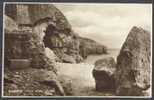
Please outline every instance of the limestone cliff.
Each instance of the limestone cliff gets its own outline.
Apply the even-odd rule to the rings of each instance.
[[[45,39],[46,39],[44,44],[49,48],[54,51],[54,52],[60,59],[60,60],[68,62],[79,62],[83,59],[82,58],[79,54],[79,45],[75,45],[76,43],[78,44],[78,40],[74,38],[75,36],[75,35],[70,25],[65,17],[56,7],[51,4],[46,4],[44,5],[40,4],[34,5],[36,4],[17,4],[19,5],[9,4],[11,5],[6,5],[6,10],[5,14],[13,19],[18,24],[18,28],[21,30],[24,30],[29,28],[32,29],[33,32],[38,34],[40,37],[41,41],[43,41],[43,39],[47,31],[52,30],[47,26],[51,25],[52,23],[55,24],[56,29],[54,30],[59,35],[46,36]],[[54,41],[48,41],[50,40],[46,38],[49,38]],[[71,61],[67,58],[72,58]],[[52,33],[54,31],[49,31]],[[51,45],[54,44],[54,47]],[[48,27],[48,30],[47,28]]]
[[[40,36],[41,41],[43,41],[43,39],[45,39],[45,43],[44,43],[46,46],[47,47],[54,51],[55,54],[59,57],[61,61],[66,62],[72,63],[81,62],[84,57],[85,59],[87,55],[92,54],[97,54],[106,53],[106,47],[99,44],[93,41],[91,41],[88,39],[79,37],[76,33],[74,33],[71,27],[71,26],[65,17],[56,7],[51,4],[46,4],[44,5],[40,4],[34,5],[36,4],[16,4],[18,5],[12,4],[8,4],[10,5],[6,5],[6,9],[5,14],[15,21],[18,25],[18,29],[23,30],[32,29],[33,32],[39,34]],[[51,24],[54,24],[55,28],[55,30],[50,29],[49,24],[51,27]],[[50,30],[51,35],[46,36],[47,32]],[[56,35],[53,35],[52,33],[56,33]]]
[[[40,31],[36,31],[35,28],[40,25],[40,24],[49,22],[48,17],[47,19],[45,15],[45,20],[40,19],[37,17],[38,19],[32,18],[30,17],[33,12],[32,13],[29,11],[38,11],[37,5],[23,5],[8,4],[5,8],[5,14],[7,19],[5,21],[5,64],[4,85],[5,83],[4,90],[4,95],[7,96],[16,96],[20,95],[25,96],[32,96],[30,95],[37,96],[58,95],[65,95],[64,91],[56,76],[56,70],[55,59],[51,60],[52,57],[48,57],[48,54],[46,54],[46,49],[43,42],[43,35],[39,32],[42,32],[41,27]],[[63,25],[62,26],[63,20],[62,22],[60,21],[58,25],[61,30]],[[42,79],[38,79],[37,81],[35,76],[39,77],[43,77]],[[15,90],[20,90],[15,93],[11,91]],[[54,15],[58,20],[58,15]],[[53,5],[53,9],[55,8],[55,12],[57,10]],[[43,72],[46,74],[41,74],[39,73]],[[41,15],[41,12],[39,13],[40,12],[36,13]],[[31,7],[33,7],[34,6],[33,10]],[[38,15],[34,15],[32,16],[36,16]],[[46,73],[50,73],[49,75]],[[41,11],[44,12],[44,10]],[[42,5],[40,8],[41,9]],[[52,20],[52,15],[51,18]]]
[[[5,82],[4,93],[6,95],[13,96],[22,95],[27,96],[34,95],[32,96],[61,95],[66,95],[62,87],[57,78],[56,67],[55,63],[57,59],[51,59],[55,57],[49,56],[50,51],[46,52],[47,48],[50,48],[59,59],[57,60],[60,61],[70,63],[74,63],[82,61],[82,57],[80,55],[81,50],[80,49],[80,39],[78,35],[74,33],[70,25],[65,17],[56,7],[51,4],[44,4],[46,5],[38,4],[6,4],[5,9],[5,14],[7,17],[5,21],[5,67],[4,84]],[[13,94],[8,90],[23,90],[18,93]],[[94,46],[91,46],[92,42],[89,42],[87,46],[91,48]],[[88,52],[92,49],[89,49],[83,52]],[[97,53],[95,52],[85,53],[88,54]],[[37,92],[33,90],[39,89]],[[44,89],[47,90],[49,91],[44,91]],[[25,91],[28,89],[30,91]],[[13,23],[11,24],[8,23]]]
[[[5,33],[5,62],[4,67],[5,65],[4,71],[5,69],[4,76],[4,95],[7,96],[38,96],[57,95],[63,95],[65,94],[62,87],[59,82],[56,76],[56,68],[55,61],[50,59],[46,54],[45,52],[45,48],[40,39],[39,35],[38,35],[34,33],[23,31],[17,31],[15,32]],[[43,77],[43,78],[36,80],[35,76],[39,77]],[[50,74],[49,76],[47,73],[51,73]],[[46,73],[46,74],[44,74],[42,72]],[[15,90],[20,90],[18,91]],[[12,91],[17,91],[15,92]]]
[[[69,28],[71,27],[67,20],[64,16],[56,7],[51,4],[44,4],[46,5],[40,4],[7,4],[5,8],[5,14],[10,17],[14,20],[19,24],[30,24],[35,26],[37,24],[41,24],[43,22],[48,22],[50,20],[58,22],[56,23],[57,25],[60,29]]]
[[[107,52],[107,47],[98,43],[95,41],[87,38],[79,37],[80,45],[80,53],[83,58],[86,58],[88,55],[93,54],[106,54]]]

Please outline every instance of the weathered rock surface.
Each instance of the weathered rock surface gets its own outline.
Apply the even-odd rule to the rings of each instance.
[[[14,31],[18,29],[17,23],[12,19],[9,17],[5,15],[5,23],[4,21],[5,25],[5,31],[10,32]]]
[[[122,47],[119,55],[117,58],[117,68],[115,73],[116,81],[116,88],[117,86],[116,94],[119,95],[137,96],[139,95],[143,96],[144,95],[144,91],[150,88],[151,87],[150,80],[151,69],[149,68],[151,67],[150,60],[151,55],[150,42],[150,33],[147,31],[141,28],[135,27],[133,27],[129,33],[129,34],[124,43]]]
[[[12,18],[19,25],[19,29],[27,29],[32,26],[32,30],[41,36],[41,38],[39,39],[43,40],[43,36],[46,34],[43,32],[46,30],[47,34],[53,34],[51,35],[53,36],[49,35],[44,38],[47,39],[45,43],[46,47],[47,47],[53,50],[53,51],[61,60],[61,55],[64,54],[66,54],[73,57],[76,62],[81,62],[82,59],[78,59],[81,58],[79,54],[79,41],[73,37],[76,37],[71,28],[71,26],[65,17],[56,7],[51,4],[47,5],[49,4],[44,5],[40,4],[34,5],[36,4],[31,5],[21,4],[14,5],[16,4],[9,4],[11,5],[6,5],[6,15]],[[55,30],[50,29],[51,27],[47,29],[46,28],[53,23],[55,26]],[[75,55],[77,56],[72,56],[72,54]],[[43,33],[44,35],[42,35]]]
[[[60,60],[62,56],[61,55],[65,54],[70,56],[74,58],[74,59],[77,63],[82,61],[87,55],[92,54],[97,54],[106,53],[106,51],[107,51],[105,46],[102,46],[95,42],[91,40],[80,38],[76,33],[74,33],[71,27],[71,26],[64,15],[53,5],[52,4],[48,4],[44,5],[40,4],[34,5],[36,4],[27,5],[29,4],[9,4],[8,6],[7,4],[5,10],[6,8],[5,14],[15,21],[18,25],[18,29],[25,30],[26,30],[32,27],[33,32],[34,32],[40,35],[40,39],[43,40],[44,35],[45,37],[45,42],[44,40],[46,47],[47,47],[53,50],[54,54],[55,53]],[[54,31],[51,27],[47,27],[54,23]],[[50,35],[46,36],[46,34],[50,34],[48,33],[52,34],[52,36]]]
[[[26,59],[31,61],[31,66],[37,68],[48,68],[52,70],[54,70],[54,66],[51,64],[53,64],[51,60],[46,56],[45,52],[45,48],[42,40],[41,42],[40,39],[39,35],[38,35],[34,33],[23,31],[16,31],[18,32],[6,33],[5,34],[5,59],[6,65],[10,63],[8,62],[12,59]]]
[[[81,37],[79,38],[80,44],[80,55],[84,58],[86,58],[88,55],[93,54],[106,54],[107,52],[107,47],[96,42],[96,41],[86,38]]]
[[[46,47],[47,47],[53,50],[56,55],[63,61],[65,62],[65,59],[68,63],[68,57],[65,56],[68,56],[73,60],[69,61],[71,64],[71,61],[76,62],[81,62],[82,59],[79,58],[82,58],[78,56],[80,56],[79,53],[79,41],[77,36],[76,38],[76,35],[72,32],[71,28],[62,30],[60,30],[55,26],[52,24],[50,24],[46,29],[44,38],[43,39],[44,42]]]
[[[45,48],[45,53],[48,58],[52,61],[60,61],[60,60],[51,49],[47,48]]]
[[[5,73],[4,71],[5,76],[9,76],[10,77],[5,77],[5,84],[6,84],[4,88],[5,89],[4,94],[7,95],[34,95],[49,95],[50,92],[48,92],[51,90],[55,89],[55,92],[51,93],[54,95],[64,95],[64,92],[62,88],[58,82],[58,81],[59,80],[55,81],[56,79],[53,81],[54,85],[46,86],[46,84],[42,84],[38,82],[35,81],[35,78],[31,77],[36,75],[33,74],[33,72],[37,72],[42,75],[44,73],[39,73],[39,69],[46,70],[50,70],[53,74],[50,75],[50,79],[51,77],[55,78],[52,76],[54,73],[56,78],[56,68],[55,61],[54,59],[50,59],[46,54],[45,48],[43,44],[42,45],[43,41],[40,41],[39,36],[38,34],[22,31],[17,31],[19,32],[5,33]],[[13,89],[17,89],[23,91],[20,93],[9,93],[9,89],[11,91],[15,90]],[[22,87],[19,85],[27,83],[27,86],[23,85]],[[49,91],[45,92],[45,89],[49,90]],[[11,86],[16,86],[16,88],[15,88]],[[15,75],[16,71],[17,73],[17,75]],[[42,87],[43,88],[38,88],[38,87]],[[37,84],[35,87],[35,83]],[[51,54],[50,57],[52,57]],[[22,73],[20,74],[18,74],[18,73]],[[37,90],[39,91],[34,91]],[[46,93],[48,94],[43,94]],[[29,88],[29,92],[28,90]]]
[[[38,71],[34,71],[34,73],[32,75],[33,79],[36,81],[49,86],[54,87],[55,87],[56,91],[57,89],[58,91],[61,95],[65,95],[63,88],[58,80],[57,76],[54,72],[53,74],[53,71],[43,70],[36,70]]]
[[[115,87],[115,80],[114,76],[115,68],[116,64],[114,58],[110,57],[102,59],[96,61],[95,64],[95,66],[92,73],[94,78],[95,78],[96,86],[96,90],[99,91],[110,91],[110,90],[114,91]]]
[[[53,71],[49,71],[45,69],[27,68],[29,69],[15,70],[4,69],[7,70],[7,73],[3,74],[5,75],[4,80],[4,95],[7,96],[50,96],[48,95],[53,96],[57,95],[60,96],[65,95],[64,91],[62,87],[57,78],[57,76]]]
[[[31,77],[33,72],[38,71],[40,70],[38,69],[48,70],[52,71],[55,75],[56,74],[56,70],[55,59],[51,59],[53,55],[47,56],[44,44],[41,35],[34,32],[33,29],[34,28],[36,23],[27,23],[30,18],[29,17],[28,5],[19,5],[11,4],[6,6],[6,15],[10,17],[12,19],[17,23],[18,29],[14,32],[11,26],[10,29],[12,31],[6,31],[5,29],[5,76],[9,76],[11,78],[5,78],[5,85],[4,90],[5,88],[4,94],[7,95],[13,96],[18,95],[22,95],[27,96],[31,95],[35,96],[40,95],[46,96],[44,95],[65,95],[62,91],[62,86],[60,89],[60,84],[57,84],[58,80],[56,81],[57,83],[53,86],[48,86],[44,84],[40,84],[39,82],[35,82],[33,78]],[[9,93],[9,90],[13,90],[16,89],[21,90],[19,94],[19,92],[14,94],[13,93]],[[21,66],[20,71],[15,69],[19,69],[20,65],[24,64],[28,64],[26,67],[25,66]],[[11,59],[14,62],[15,59],[16,63],[10,63]],[[26,62],[27,61],[31,60],[31,65]],[[20,75],[15,75],[16,72],[21,73]],[[55,92],[51,93],[50,90],[52,90],[55,89]],[[20,76],[17,78],[12,78],[15,76]],[[20,61],[23,59],[27,60],[25,61]],[[26,84],[22,86],[19,86],[23,84]],[[38,93],[39,89],[41,93]],[[45,90],[49,90],[49,91],[45,92]],[[38,88],[38,92],[34,91],[37,90]],[[14,66],[11,67],[10,64]],[[14,83],[9,83],[12,81]],[[34,20],[33,21],[29,21],[29,22],[33,22]],[[39,10],[34,9],[37,11]],[[36,16],[35,14],[33,17]],[[12,88],[15,87],[17,88]],[[28,90],[30,91],[25,91]],[[60,93],[58,92],[61,91]]]
[[[55,21],[57,26],[58,26],[59,29],[63,29],[66,28],[71,27],[67,20],[61,12],[61,11],[58,10],[54,5],[50,4],[44,4],[46,5],[40,4],[7,4],[5,8],[5,14],[13,19],[17,24],[21,25],[25,24],[23,25],[29,25],[36,26],[36,25],[44,22]]]
[[[80,47],[79,49],[80,43],[79,36],[75,33],[72,30],[70,25],[67,20],[64,16],[57,8],[50,4],[50,5],[46,4],[46,5],[39,4],[35,5],[31,4],[6,4],[5,9],[5,15],[9,17],[8,18],[13,25],[9,27],[8,26],[9,30],[5,29],[5,69],[4,67],[5,72],[5,76],[9,76],[4,78],[6,79],[5,80],[4,95],[13,96],[22,96],[20,95],[27,96],[33,96],[60,95],[64,95],[63,91],[59,84],[59,82],[56,78],[55,84],[54,86],[50,85],[50,86],[45,83],[53,83],[51,82],[46,82],[42,84],[42,82],[36,81],[35,80],[32,76],[33,76],[33,72],[39,72],[40,69],[45,70],[52,71],[55,75],[56,76],[56,60],[54,59],[62,60],[63,55],[67,55],[67,56],[66,58],[65,56],[63,61],[71,62],[80,62],[84,59],[80,56]],[[24,59],[28,61],[31,61],[31,64],[26,66],[26,67],[23,66],[21,70],[16,70],[16,68],[12,66],[15,70],[11,70],[10,67],[10,59],[14,59],[13,60],[17,59],[19,60]],[[9,90],[23,90],[17,93],[13,94],[8,91]],[[47,28],[47,27],[51,25],[55,25],[55,29]],[[48,50],[44,49],[48,47],[53,51],[53,53]],[[17,61],[18,65],[18,69],[20,67],[19,63],[21,61]],[[15,28],[11,28],[14,24]],[[10,23],[5,21],[7,23],[6,26]],[[49,32],[50,36],[47,35]],[[52,78],[53,76],[48,75]],[[25,63],[22,62],[21,65]],[[37,90],[38,89],[37,93],[35,90]],[[30,90],[31,91],[26,91],[26,90]],[[45,91],[45,90],[49,90],[50,91]],[[48,54],[50,54],[50,58],[49,56]],[[56,58],[54,54],[56,54]],[[57,92],[62,91],[59,93]],[[12,31],[15,30],[17,31]],[[45,41],[42,40],[44,39]],[[38,91],[41,90],[40,92]]]

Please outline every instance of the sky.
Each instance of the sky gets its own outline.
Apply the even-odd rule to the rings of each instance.
[[[80,36],[89,38],[94,40],[98,42],[99,43],[106,45],[109,48],[121,48],[121,47],[127,36],[132,27],[135,26],[141,27],[151,32],[152,24],[152,5],[150,4],[103,4],[97,4],[73,3],[66,3],[64,4],[53,4],[59,9],[60,9],[63,14],[64,14],[71,25],[73,30],[80,35]]]

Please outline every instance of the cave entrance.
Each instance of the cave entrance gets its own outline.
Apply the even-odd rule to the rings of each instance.
[[[51,49],[52,49],[52,48],[54,44],[52,44],[56,41],[52,39],[54,38],[53,37],[56,33],[55,34],[56,27],[54,23],[52,23],[48,25],[44,31],[44,35],[43,40],[45,47],[47,47]],[[51,37],[52,37],[52,38],[51,39]]]

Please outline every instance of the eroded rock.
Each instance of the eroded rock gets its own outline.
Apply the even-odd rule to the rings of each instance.
[[[79,53],[79,42],[78,37],[74,35],[73,31],[69,28],[63,30],[59,30],[57,26],[54,26],[54,24],[49,24],[51,25],[48,25],[46,29],[44,38],[43,39],[45,46],[53,50],[53,51],[57,56],[60,59],[64,62],[71,63],[81,62],[82,58]],[[74,60],[76,61],[73,61]]]
[[[95,79],[96,85],[96,90],[99,91],[114,90],[115,88],[115,81],[114,77],[115,67],[116,64],[114,58],[110,57],[108,58],[106,58],[98,60],[95,62],[95,66],[93,70],[93,75]]]
[[[117,68],[115,73],[116,81],[116,88],[117,86],[116,94],[119,95],[137,96],[139,95],[143,96],[144,94],[143,92],[151,87],[150,80],[150,72],[151,74],[150,65],[151,67],[150,62],[151,53],[150,46],[150,33],[147,31],[141,28],[135,27],[133,27],[129,33],[122,47],[119,55],[117,58]]]
[[[57,89],[60,94],[61,95],[65,95],[63,88],[57,78],[57,76],[54,72],[53,74],[53,71],[42,70],[38,70],[32,74],[34,80],[46,85],[53,87],[55,87],[56,91]],[[49,94],[49,91],[48,92]]]

